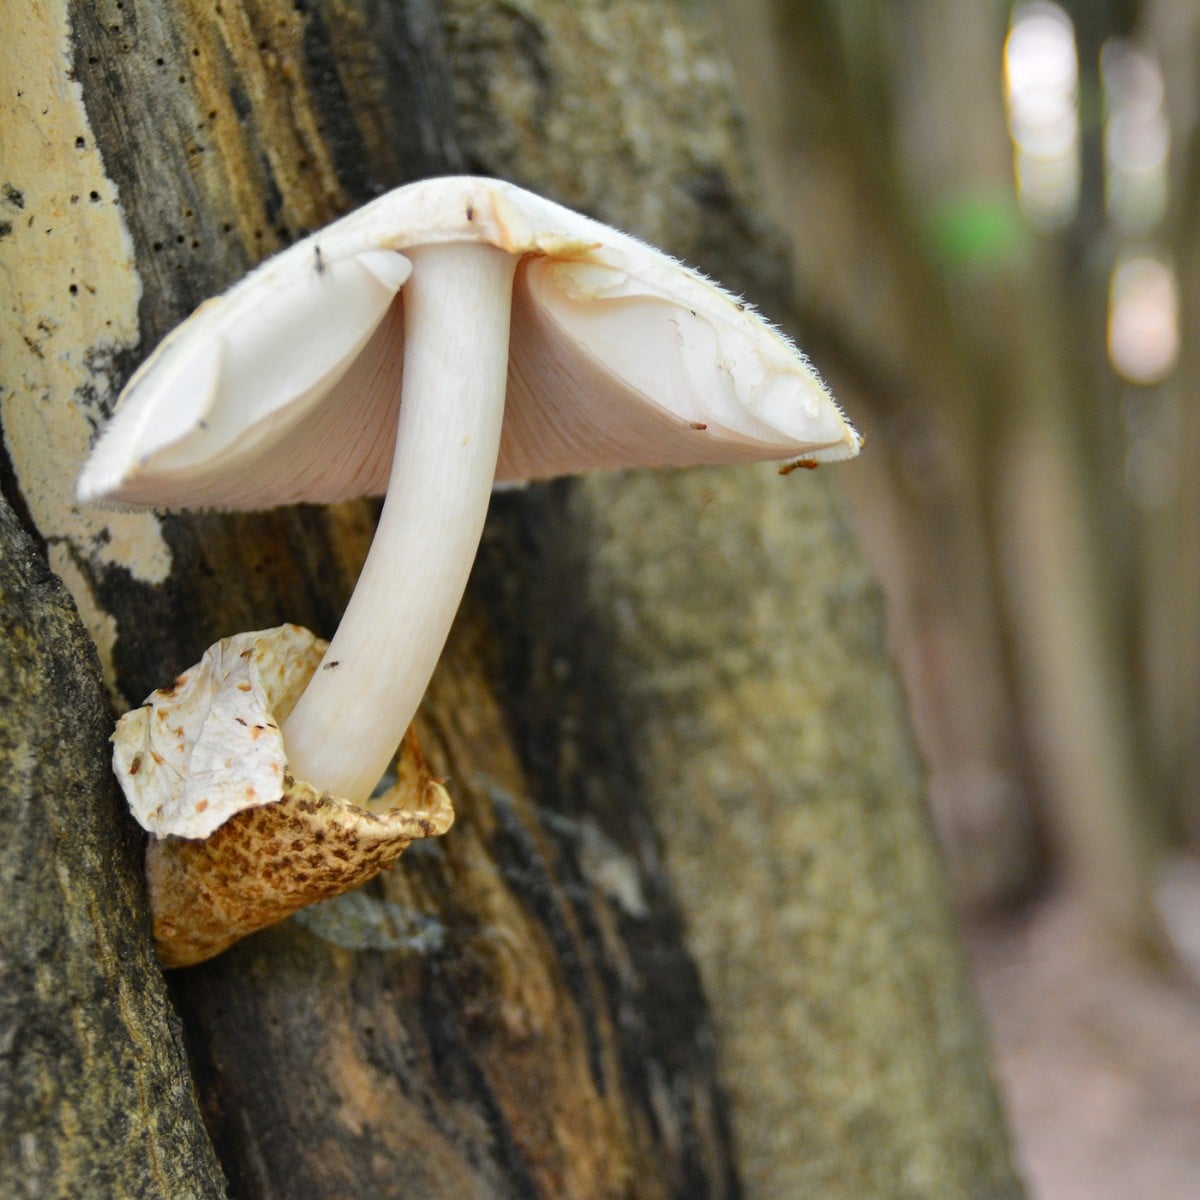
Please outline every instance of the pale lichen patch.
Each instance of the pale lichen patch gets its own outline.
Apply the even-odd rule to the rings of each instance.
[[[0,40],[0,76],[7,84],[0,102],[0,220],[8,229],[0,244],[0,330],[4,367],[0,388],[0,424],[21,491],[39,533],[51,544],[51,563],[67,584],[99,648],[110,684],[116,626],[100,613],[81,564],[120,564],[145,583],[160,582],[170,573],[171,557],[157,518],[149,513],[114,513],[78,507],[74,499],[74,480],[114,390],[112,376],[115,355],[137,345],[140,286],[127,229],[91,134],[79,86],[70,76],[70,39],[65,6],[50,6],[44,13],[12,16],[21,28]]]

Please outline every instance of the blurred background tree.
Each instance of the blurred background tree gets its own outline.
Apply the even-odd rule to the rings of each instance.
[[[1200,298],[1200,7],[1189,0],[910,0],[725,0],[726,26],[750,138],[773,216],[789,234],[804,342],[869,437],[864,470],[843,474],[859,535],[885,587],[891,635],[929,775],[931,805],[967,921],[973,959],[1024,1175],[1033,1197],[1200,1196],[1195,1124],[1200,1115],[1200,1013],[1194,987],[1200,972],[1200,354],[1196,335]]]
[[[728,29],[769,204],[790,237],[813,353],[866,427],[873,467],[848,478],[861,532],[888,590],[891,626],[932,779],[933,804],[965,899],[983,906],[1014,898],[1059,873],[1078,887],[1105,928],[1126,942],[1161,948],[1160,874],[1197,838],[1198,622],[1196,351],[1178,331],[1195,327],[1197,158],[1194,107],[1200,12],[1190,3],[992,3],[757,0],[727,5]]]

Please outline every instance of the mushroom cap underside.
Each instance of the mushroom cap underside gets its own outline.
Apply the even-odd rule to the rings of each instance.
[[[783,334],[707,279],[635,239],[511,185],[488,179],[449,177],[403,186],[265,262],[220,297],[207,302],[162,342],[131,380],[79,480],[81,499],[144,505],[259,509],[300,501],[331,502],[385,491],[391,466],[403,360],[403,288],[413,268],[403,251],[450,242],[495,246],[519,257],[513,288],[505,418],[496,475],[497,481],[547,478],[588,469],[851,457],[861,444],[808,362]]]

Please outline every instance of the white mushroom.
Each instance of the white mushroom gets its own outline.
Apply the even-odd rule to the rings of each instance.
[[[250,508],[387,493],[373,548],[324,661],[282,727],[291,769],[316,786],[357,803],[368,796],[383,773],[425,690],[464,590],[494,481],[538,479],[596,468],[783,460],[828,461],[856,454],[861,443],[797,348],[742,303],[696,273],[636,240],[506,183],[453,176],[402,187],[276,256],[197,312],[168,338],[137,372],[79,479],[81,500],[151,505]]]

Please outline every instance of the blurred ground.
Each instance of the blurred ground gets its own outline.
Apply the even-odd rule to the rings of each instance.
[[[1090,926],[1078,901],[1059,891],[1013,917],[974,923],[968,938],[977,984],[991,1027],[998,1076],[1006,1097],[1016,1150],[1032,1200],[1200,1200],[1200,986],[1169,979],[1118,954]],[[1200,928],[1199,907],[1193,917]]]

